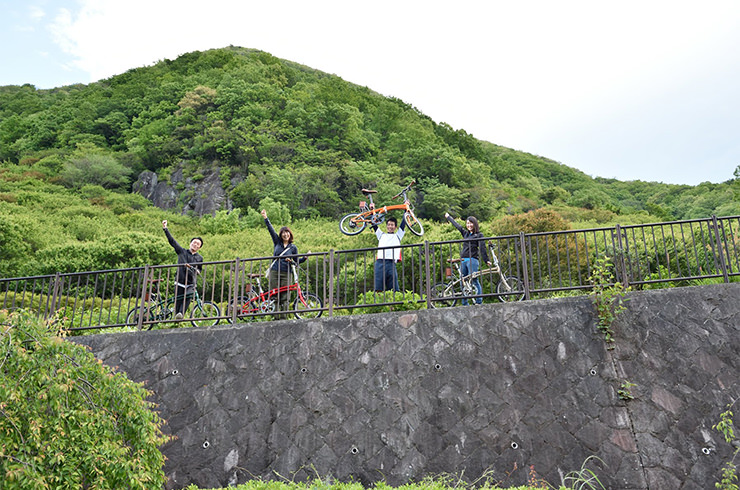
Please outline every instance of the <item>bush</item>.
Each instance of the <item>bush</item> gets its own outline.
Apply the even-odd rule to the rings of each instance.
[[[98,185],[107,189],[125,187],[129,181],[131,170],[120,163],[113,155],[94,153],[79,153],[72,157],[63,167],[59,175],[62,181],[69,187],[77,188],[87,184]]]
[[[36,261],[26,263],[20,272],[26,275],[37,275],[61,273],[142,267],[148,264],[165,264],[172,263],[174,259],[171,249],[164,238],[142,232],[130,231],[121,233],[117,236],[108,236],[93,242],[67,242],[46,248],[36,253]]]
[[[358,305],[368,305],[354,310],[355,314],[378,313],[389,311],[389,306],[385,305],[376,305],[377,303],[396,302],[402,302],[402,304],[392,305],[392,311],[408,311],[426,309],[426,301],[418,294],[408,291],[403,292],[387,291],[380,292],[368,291],[358,299]]]
[[[559,214],[555,211],[542,208],[522,214],[513,215],[504,217],[494,224],[494,234],[499,235],[514,235],[520,232],[529,233],[538,233],[542,232],[567,230],[571,229],[570,224]]]
[[[152,403],[145,401],[149,393],[140,385],[129,380],[124,374],[114,373],[82,346],[63,340],[38,320],[22,312],[0,311],[0,396],[0,478],[5,489],[39,488],[97,488],[101,489],[136,488],[162,488],[167,480],[163,471],[164,457],[158,447],[171,439],[160,431],[163,421],[152,409]]]

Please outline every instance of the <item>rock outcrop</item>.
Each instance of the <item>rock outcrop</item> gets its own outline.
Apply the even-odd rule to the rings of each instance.
[[[133,191],[145,197],[160,209],[176,210],[182,214],[193,214],[197,216],[202,216],[207,214],[214,215],[216,211],[223,209],[231,210],[233,206],[226,192],[222,187],[219,168],[215,167],[203,172],[203,178],[195,179],[185,176],[181,165],[172,175],[169,181],[161,181],[156,173],[149,171],[142,172],[133,186]]]

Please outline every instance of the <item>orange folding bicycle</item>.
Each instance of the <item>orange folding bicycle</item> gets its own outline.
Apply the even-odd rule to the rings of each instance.
[[[360,201],[360,212],[347,214],[340,221],[339,225],[341,232],[347,235],[356,235],[362,232],[368,224],[377,226],[385,221],[388,212],[395,210],[404,210],[403,218],[409,230],[414,234],[418,236],[422,236],[424,232],[423,226],[414,213],[412,206],[408,203],[407,193],[411,187],[415,184],[414,180],[391,199],[403,198],[404,204],[377,207],[374,205],[372,195],[378,192],[376,190],[362,189],[362,192],[370,202]]]

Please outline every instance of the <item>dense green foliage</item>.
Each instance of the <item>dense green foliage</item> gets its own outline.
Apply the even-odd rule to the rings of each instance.
[[[476,215],[489,232],[502,220],[501,228],[510,229],[521,222],[511,216],[545,208],[557,211],[559,217],[538,216],[536,227],[551,226],[560,219],[575,226],[597,226],[740,214],[740,180],[736,178],[720,184],[705,183],[695,187],[593,178],[560,163],[479,140],[464,131],[432,120],[407,103],[346,82],[339,78],[254,50],[233,47],[186,54],[94,83],[39,91],[30,85],[0,87],[0,277],[134,266],[168,261],[171,252],[157,230],[160,219],[171,219],[176,236],[208,234],[204,255],[207,260],[266,255],[270,248],[257,211],[267,207],[274,222],[307,230],[298,236],[303,250],[372,246],[372,237],[364,236],[349,242],[336,231],[335,219],[356,208],[362,186],[376,188],[384,203],[412,178],[417,180],[412,199],[422,220],[440,221],[445,210],[459,216]],[[143,170],[153,171],[177,193],[177,209],[198,196],[182,182],[170,180],[176,172],[192,184],[217,171],[221,185],[236,209],[230,213],[225,209],[203,219],[160,211],[131,189]],[[446,227],[439,232],[455,239]],[[428,228],[426,237],[434,237],[434,229]]]
[[[54,326],[47,325],[20,312],[0,311],[0,478],[4,489],[51,488],[147,489],[163,487],[166,480],[163,471],[164,457],[158,448],[169,439],[159,430],[163,422],[146,399],[148,392],[140,385],[132,382],[123,374],[112,372],[83,347],[63,340],[49,330]]]

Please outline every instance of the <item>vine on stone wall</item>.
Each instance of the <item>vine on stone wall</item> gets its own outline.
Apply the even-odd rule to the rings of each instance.
[[[611,258],[607,256],[603,256],[597,258],[593,267],[591,276],[588,278],[592,285],[592,292],[591,296],[596,307],[598,318],[598,328],[604,335],[605,341],[609,344],[614,342],[614,337],[613,324],[615,320],[625,309],[624,303],[628,300],[624,296],[631,289],[625,286],[620,282],[615,280],[613,269],[613,264]]]

